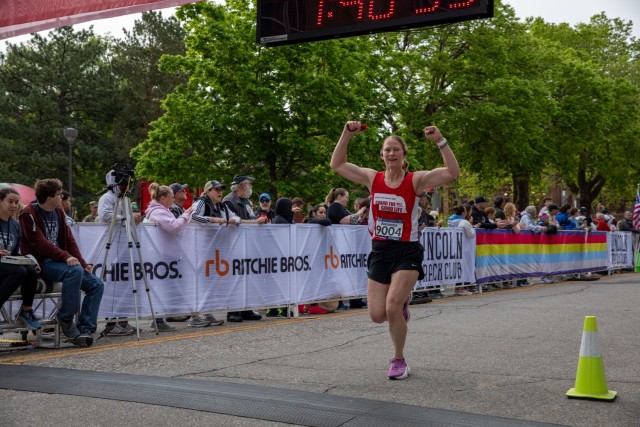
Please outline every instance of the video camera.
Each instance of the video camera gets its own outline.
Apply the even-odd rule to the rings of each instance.
[[[134,178],[135,174],[129,165],[117,163],[112,166],[112,175],[114,179],[114,184],[118,186],[124,185],[128,184],[129,180]]]
[[[108,185],[103,189],[95,195],[99,196],[111,190],[116,187],[127,187],[128,190],[129,183],[134,177],[134,172],[129,165],[125,164],[115,163],[111,168],[110,173],[113,178],[113,183]],[[122,195],[122,191],[120,194]]]

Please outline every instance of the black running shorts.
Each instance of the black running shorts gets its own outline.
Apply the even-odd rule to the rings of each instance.
[[[368,278],[383,284],[390,284],[392,274],[401,270],[416,270],[419,274],[418,280],[424,279],[424,272],[422,264],[424,253],[424,247],[418,242],[380,241],[374,240],[372,243],[372,250],[368,258]]]

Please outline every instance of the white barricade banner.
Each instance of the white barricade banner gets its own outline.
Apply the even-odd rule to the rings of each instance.
[[[290,235],[288,226],[238,227],[206,227],[196,226],[187,227],[185,234],[185,242],[192,241],[191,249],[183,245],[184,250],[194,253],[196,266],[197,311],[224,310],[238,308],[260,307],[287,304],[290,300],[293,293],[289,276],[288,265],[284,261],[290,254]]]
[[[335,298],[366,295],[366,260],[371,247],[370,238],[366,228],[353,226],[283,225],[226,227],[191,225],[178,235],[172,235],[161,230],[153,224],[143,224],[136,227],[153,305],[156,315],[163,315],[275,306]],[[106,262],[106,273],[103,266],[108,236],[108,225],[84,224],[74,226],[74,233],[86,261],[94,263],[94,273],[101,277],[104,272],[105,290],[100,311],[100,317],[135,316],[133,281],[135,277],[139,316],[150,316],[151,312],[137,249],[133,249],[134,265],[132,269],[126,228],[120,225],[113,232]]]
[[[152,316],[143,275],[145,271],[155,314],[160,316],[278,306],[333,299],[367,296],[367,260],[372,245],[366,226],[335,225],[327,227],[312,224],[280,225],[247,225],[225,227],[191,224],[176,236],[166,233],[151,223],[136,226],[144,265],[140,263],[137,247],[130,249],[125,226],[118,225],[109,239],[107,224],[82,223],[74,226],[73,231],[85,260],[94,264],[94,273],[105,279],[105,289],[99,317],[135,316],[133,280],[135,279],[138,315],[142,317]],[[417,289],[463,283],[479,283],[522,276],[522,265],[526,265],[524,276],[556,272],[555,262],[563,269],[574,268],[573,272],[598,271],[607,268],[633,267],[633,237],[629,232],[591,233],[561,233],[549,236],[523,232],[517,235],[479,230],[472,239],[467,238],[463,230],[456,228],[426,228],[421,234],[420,241],[425,250],[423,265],[426,278],[415,285]],[[107,241],[111,242],[105,263]]]
[[[296,260],[300,255],[309,256],[309,268],[305,270],[296,269],[293,278],[297,287],[297,302],[319,301],[339,297],[349,297],[366,296],[367,290],[367,260],[371,247],[371,239],[366,227],[362,226],[337,226],[325,227],[312,224],[298,224],[292,227],[292,243]]]
[[[634,258],[633,245],[633,236],[631,232],[623,232],[617,231],[607,233],[607,247],[608,269],[623,268],[629,268],[633,267]]]
[[[365,226],[336,225],[327,227],[312,224],[224,227],[191,224],[176,236],[167,233],[150,223],[136,226],[144,265],[140,264],[137,248],[129,249],[126,228],[119,225],[108,238],[108,224],[79,224],[74,227],[74,233],[85,259],[94,264],[94,273],[101,277],[104,273],[105,289],[99,317],[132,316],[136,314],[132,281],[135,277],[138,315],[144,317],[152,315],[143,275],[145,271],[155,314],[160,316],[278,306],[331,299],[367,296],[367,259],[372,246],[370,236]],[[425,278],[417,287],[473,281],[474,241],[462,234],[462,229],[425,229],[422,235],[422,243],[425,248]],[[107,240],[111,242],[105,264]]]
[[[426,228],[421,232],[420,240],[425,250],[423,265],[425,275],[424,279],[416,284],[416,288],[426,288],[441,285],[452,285],[458,283],[475,283],[475,236],[469,240],[462,228]]]
[[[108,225],[85,224],[74,227],[74,232],[82,253],[86,261],[94,264],[94,273],[100,277],[104,276],[105,288],[99,316],[106,317],[135,315],[133,287],[133,278],[135,281],[139,316],[150,316],[151,312],[145,283],[143,279],[143,270],[146,274],[154,309],[158,313],[191,313],[197,306],[197,298],[195,282],[195,249],[193,236],[190,241],[184,238],[186,233],[175,235],[163,232],[151,224],[136,227],[139,239],[144,267],[140,263],[137,249],[133,246],[129,252],[126,230],[124,226],[117,227],[113,231],[105,267],[104,257],[107,251]],[[133,254],[133,265],[130,259]]]

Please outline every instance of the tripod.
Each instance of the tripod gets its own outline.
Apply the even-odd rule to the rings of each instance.
[[[134,244],[137,251],[139,261],[151,312],[154,326],[157,334],[159,334],[148,281],[141,252],[140,245],[132,210],[127,186],[127,190],[119,192],[118,201],[115,207],[104,248],[105,252],[103,260],[102,280],[105,281],[106,277],[108,256],[113,240],[113,232],[119,225],[118,213],[122,212],[122,220],[125,226],[128,243],[129,256],[131,272],[132,291],[134,298],[134,306],[135,310],[137,339],[140,340],[140,335],[137,292],[136,277],[134,259]],[[105,336],[109,333],[105,331],[99,336]]]

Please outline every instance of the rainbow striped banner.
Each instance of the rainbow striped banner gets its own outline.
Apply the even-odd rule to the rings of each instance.
[[[509,230],[489,230],[478,229],[476,233],[476,283],[485,283],[517,278],[536,277],[547,275],[580,273],[584,272],[606,270],[608,258],[607,251],[607,232],[588,232],[560,231],[556,234],[533,233],[529,231],[525,231],[515,234]]]

